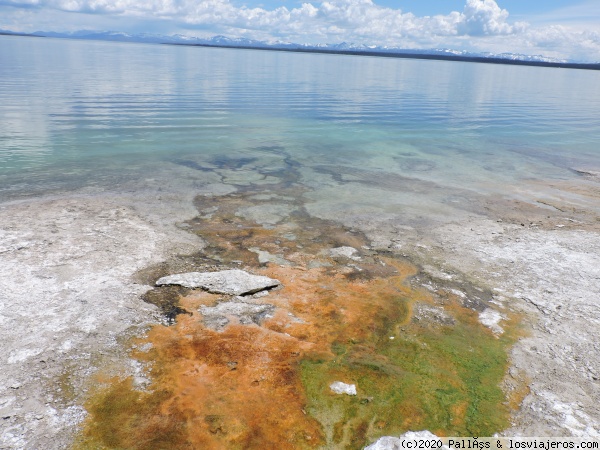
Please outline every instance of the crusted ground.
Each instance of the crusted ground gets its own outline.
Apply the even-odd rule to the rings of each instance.
[[[173,425],[193,423],[211,439],[248,443],[247,404],[221,395],[223,410],[195,412],[198,405],[186,403],[184,372],[207,381],[218,379],[216,394],[242,380],[251,381],[244,394],[272,403],[273,392],[286,398],[290,419],[308,432],[278,437],[308,446],[329,442],[357,447],[385,433],[396,434],[408,429],[428,428],[437,433],[469,433],[469,393],[454,368],[479,359],[460,361],[461,351],[438,367],[440,350],[485,342],[484,357],[497,345],[502,375],[490,393],[499,421],[475,426],[509,435],[594,435],[600,427],[598,372],[600,351],[593,332],[599,324],[598,195],[596,178],[543,187],[553,194],[536,197],[539,186],[530,186],[528,201],[455,192],[408,178],[354,171],[340,179],[331,168],[301,169],[287,156],[275,171],[272,162],[241,161],[219,170],[191,163],[178,166],[178,179],[187,179],[185,189],[144,198],[84,195],[3,203],[0,218],[1,305],[3,370],[0,374],[1,448],[67,448],[89,414],[103,414],[102,402],[121,395],[126,406],[145,404],[148,415],[172,406],[185,420],[155,424],[169,436]],[[175,288],[152,289],[153,281],[172,272],[242,268],[282,280],[285,287],[256,302],[275,306],[272,317],[261,317],[248,326],[236,324],[233,316],[221,331],[206,326],[201,307],[212,308],[225,299]],[[425,385],[422,392],[438,394],[438,398],[394,399],[410,409],[417,422],[369,420],[386,391],[382,385],[370,385],[369,371],[397,376],[393,368],[411,366],[397,348],[406,348],[437,370],[438,380],[458,392]],[[281,363],[271,378],[261,373],[265,361],[238,354],[214,359],[211,344],[229,341],[233,352],[242,341],[257,343],[246,350]],[[357,398],[334,395],[326,389],[331,380],[357,384]],[[167,380],[173,390],[148,399],[154,384]],[[339,328],[340,319],[357,325],[350,329],[364,334],[362,342]],[[401,302],[386,303],[385,289],[396,289]],[[92,427],[80,435],[98,441],[103,431]],[[239,423],[221,412],[229,407],[240,412]],[[175,358],[182,363],[169,372],[159,368]],[[311,296],[314,311],[303,310],[302,297]],[[433,405],[416,414],[421,399]],[[373,293],[383,303],[363,301]],[[192,210],[190,192],[200,193]],[[420,196],[432,202],[417,206]],[[265,411],[266,417],[277,417],[277,411]],[[389,382],[390,390],[402,384]]]
[[[295,190],[280,186],[276,196],[259,187],[217,197],[198,196],[195,204],[202,215],[187,222],[190,229],[208,242],[204,250],[142,272],[154,280],[167,272],[234,266],[281,281],[281,287],[249,296],[211,294],[198,289],[174,290],[160,286],[146,294],[146,299],[160,305],[162,296],[181,312],[173,326],[157,325],[138,346],[152,345],[148,352],[134,352],[134,357],[147,366],[150,384],[142,391],[133,378],[112,379],[88,400],[87,407],[91,414],[79,442],[79,447],[147,448],[175,441],[178,448],[361,448],[381,435],[425,427],[447,435],[488,435],[507,426],[511,407],[500,386],[508,367],[508,351],[517,334],[518,317],[505,310],[503,324],[507,331],[499,335],[479,321],[481,312],[494,307],[481,294],[468,294],[455,287],[441,287],[433,292],[409,284],[418,270],[403,258],[370,248],[365,235],[328,220],[317,219],[306,214]],[[356,384],[357,397],[334,394],[328,386],[337,381]]]

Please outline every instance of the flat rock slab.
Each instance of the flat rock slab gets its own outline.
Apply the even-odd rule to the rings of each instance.
[[[259,263],[263,264],[272,263],[282,266],[292,266],[291,262],[278,255],[272,254],[266,251],[261,250],[255,247],[252,247],[247,249],[252,252],[257,254],[258,256]]]
[[[275,305],[265,304],[253,304],[242,302],[224,302],[212,307],[203,306],[199,309],[204,318],[205,325],[209,328],[220,330],[227,325],[233,316],[243,325],[250,325],[252,324],[261,325],[264,320],[273,316],[275,309]]]
[[[264,276],[254,275],[238,269],[233,269],[216,272],[194,272],[172,275],[161,278],[156,282],[156,286],[169,285],[178,285],[189,288],[200,288],[213,293],[231,295],[248,295],[281,285],[280,281]]]
[[[361,260],[360,256],[356,255],[357,251],[355,248],[347,246],[343,246],[341,247],[333,248],[328,251],[329,256],[334,258],[338,258],[342,257],[351,259],[356,261]]]

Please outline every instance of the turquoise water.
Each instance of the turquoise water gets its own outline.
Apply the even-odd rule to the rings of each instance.
[[[353,201],[382,212],[436,202],[441,204],[472,195],[526,197],[533,188],[542,192],[550,181],[576,181],[580,176],[571,169],[600,170],[600,76],[599,72],[435,61],[400,60],[362,57],[61,40],[2,36],[0,40],[0,200],[50,194],[64,194],[82,189],[104,191],[154,176],[181,176],[182,169],[200,185],[206,182],[239,185],[288,177],[290,181],[311,189],[306,198],[335,198],[337,207],[352,207]],[[385,200],[373,201],[374,192],[384,192]]]

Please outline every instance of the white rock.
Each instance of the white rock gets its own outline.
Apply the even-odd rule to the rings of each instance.
[[[257,254],[258,256],[259,263],[263,264],[272,263],[282,266],[291,266],[292,264],[291,262],[278,255],[272,254],[266,251],[261,250],[258,248],[252,247],[247,249],[252,252]]]
[[[200,311],[203,315],[206,326],[213,329],[220,330],[229,323],[229,317],[236,317],[239,322],[244,325],[256,324],[260,325],[264,319],[271,318],[275,310],[275,306],[268,304],[256,304],[241,302],[222,302],[213,307],[201,306]]]
[[[380,438],[374,443],[365,448],[364,450],[397,450],[405,448],[402,444],[403,441],[428,440],[435,440],[439,439],[437,436],[426,430],[422,431],[414,432],[408,432],[398,437],[385,436]],[[440,448],[448,450],[448,446],[444,445]]]
[[[156,283],[157,286],[166,285],[179,285],[190,288],[201,288],[213,293],[232,295],[243,295],[255,293],[270,288],[275,287],[281,284],[279,281],[265,276],[253,275],[238,269],[215,272],[193,272],[173,275],[160,278]]]
[[[347,384],[342,382],[336,381],[337,382],[333,382],[330,386],[330,389],[337,394],[357,395],[356,386],[353,384]]]
[[[355,248],[347,246],[344,246],[331,249],[328,252],[330,256],[335,258],[338,257],[343,257],[348,258],[354,260],[360,260],[361,258],[355,255],[358,252]]]

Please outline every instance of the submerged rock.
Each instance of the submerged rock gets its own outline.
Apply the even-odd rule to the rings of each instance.
[[[580,168],[574,167],[570,169],[579,175],[596,178],[600,178],[600,170],[596,169],[591,170],[586,168]]]
[[[336,381],[337,382],[333,382],[330,386],[330,389],[337,394],[357,395],[356,386],[357,385],[351,384],[347,384],[342,382]]]
[[[259,263],[263,264],[272,263],[282,266],[290,266],[293,264],[281,256],[272,254],[266,251],[261,250],[255,247],[251,247],[247,249],[252,252],[257,254],[258,256]]]
[[[360,256],[356,255],[357,251],[355,248],[347,246],[340,247],[334,248],[328,251],[329,256],[336,258],[343,257],[351,259],[356,261],[361,260]]]
[[[255,324],[260,325],[266,319],[272,317],[275,310],[274,305],[266,304],[256,304],[241,302],[223,302],[213,307],[201,306],[200,311],[204,318],[205,325],[210,328],[220,330],[230,322],[229,317],[236,317],[239,322],[244,325]]]
[[[192,272],[167,276],[159,279],[156,283],[157,286],[166,285],[178,285],[190,288],[200,288],[213,293],[231,295],[247,295],[278,286],[281,284],[279,281],[265,276],[254,275],[238,269],[233,269],[216,272]]]
[[[236,216],[245,218],[246,219],[255,222],[264,226],[268,225],[272,226],[282,221],[287,217],[295,210],[294,206],[287,204],[276,204],[271,203],[267,204],[260,204],[246,207],[240,209],[236,212]]]

